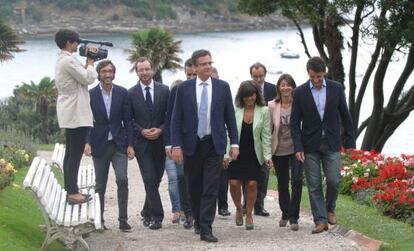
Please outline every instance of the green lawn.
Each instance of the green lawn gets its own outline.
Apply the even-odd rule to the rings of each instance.
[[[49,151],[53,152],[54,148],[55,145],[53,144],[39,144],[38,146],[37,144],[37,149],[41,151]]]
[[[18,171],[15,175],[15,180],[11,185],[0,191],[0,250],[17,250],[21,251],[28,250],[39,250],[44,240],[45,234],[39,229],[39,225],[44,223],[43,218],[36,201],[31,193],[23,189],[22,184],[24,178],[27,172],[28,168],[18,169]],[[55,241],[49,246],[49,250],[65,250],[62,244],[56,241]]]
[[[349,229],[351,229],[363,234],[371,238],[382,241],[384,243],[381,250],[389,250],[408,251],[414,250],[414,227],[404,223],[382,215],[379,211],[374,208],[359,204],[355,202],[348,196],[340,195],[338,199],[336,213],[338,217],[339,224]],[[302,196],[301,207],[310,210],[310,207],[308,193],[306,187],[304,187]],[[268,189],[277,190],[277,181],[273,170],[269,177]]]

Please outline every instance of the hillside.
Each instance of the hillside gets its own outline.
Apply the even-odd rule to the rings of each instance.
[[[71,28],[83,33],[103,34],[108,33],[128,33],[153,26],[160,26],[178,32],[216,31],[225,30],[269,29],[288,25],[290,21],[278,15],[267,17],[253,17],[242,14],[237,10],[237,1],[229,0],[131,0],[80,0],[76,1],[56,0],[44,0],[22,1],[0,0],[0,18],[7,20],[19,33],[27,35],[36,35],[51,34],[60,28]]]

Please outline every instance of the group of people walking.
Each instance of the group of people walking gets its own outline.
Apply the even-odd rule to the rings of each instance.
[[[174,224],[182,221],[185,228],[193,230],[205,242],[218,242],[212,228],[219,200],[219,215],[228,216],[227,193],[227,183],[236,209],[235,224],[250,230],[254,229],[253,215],[270,216],[264,207],[270,168],[274,167],[278,182],[279,204],[282,214],[278,225],[283,228],[289,223],[291,230],[297,231],[302,191],[302,176],[305,171],[315,226],[311,233],[319,233],[327,230],[328,224],[336,224],[335,210],[340,180],[340,147],[355,148],[355,141],[352,123],[346,103],[343,85],[325,78],[326,68],[322,59],[318,57],[309,58],[306,67],[310,79],[297,88],[294,79],[288,74],[281,75],[276,85],[265,82],[266,67],[258,62],[250,67],[251,80],[240,83],[234,102],[228,83],[218,78],[217,72],[213,72],[211,52],[202,49],[195,51],[184,65],[187,81],[177,81],[170,87],[153,80],[153,65],[147,57],[138,58],[134,68],[139,79],[136,85],[128,90],[113,83],[117,67],[109,60],[102,60],[94,70],[94,61],[88,58],[85,67],[71,54],[77,50],[79,36],[76,32],[64,29],[57,32],[55,36],[56,43],[61,50],[57,61],[55,81],[58,91],[57,110],[59,125],[66,130],[66,150],[64,164],[65,188],[68,193],[67,201],[72,204],[84,203],[91,199],[88,195],[80,193],[75,183],[82,152],[93,158],[96,175],[96,191],[100,194],[102,215],[104,211],[105,194],[109,168],[111,163],[114,169],[118,188],[119,230],[130,231],[132,227],[127,223],[128,187],[127,164],[129,159],[136,157],[145,187],[146,197],[141,213],[144,226],[154,230],[162,228],[164,213],[158,188],[165,170],[167,174]],[[327,190],[324,198],[321,169],[326,177]],[[88,86],[97,79],[100,83],[88,92]]]

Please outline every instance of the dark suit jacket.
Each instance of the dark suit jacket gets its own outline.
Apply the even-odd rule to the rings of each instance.
[[[113,84],[111,105],[110,112],[110,118],[108,119],[107,114],[99,83],[98,85],[90,90],[90,104],[93,115],[93,127],[89,130],[87,142],[91,144],[92,155],[95,157],[101,157],[107,144],[109,131],[110,131],[116,144],[121,151],[126,152],[127,145],[132,145],[133,141],[132,130],[132,123],[130,119],[130,109],[127,90],[123,87]]]
[[[181,147],[185,155],[192,156],[195,152],[198,139],[197,133],[198,123],[198,118],[196,92],[196,79],[184,81],[178,86],[175,101],[171,123],[171,142],[173,147],[177,146]],[[211,133],[216,153],[223,156],[226,152],[227,138],[226,130],[228,131],[231,144],[238,144],[238,136],[234,110],[232,102],[232,96],[228,83],[218,79],[212,78],[212,93],[210,122],[211,128]]]
[[[341,147],[341,120],[344,127],[343,147],[348,148],[355,148],[355,140],[351,117],[347,107],[344,90],[340,83],[326,79],[326,100],[324,116],[322,120],[321,119],[314,101],[308,81],[297,88],[294,91],[290,124],[291,128],[291,132],[294,144],[295,152],[309,152],[318,151],[320,146],[323,128],[330,147],[332,151],[339,151]]]
[[[268,82],[264,82],[264,98],[266,106],[267,106],[267,103],[272,100],[276,97],[276,85],[272,84]]]
[[[164,126],[164,145],[167,146],[171,146],[171,134],[170,130],[171,126],[170,127],[171,121],[172,113],[175,101],[175,100],[178,84],[171,89],[169,98],[168,103],[166,116]]]
[[[141,87],[139,83],[132,87],[128,91],[129,100],[131,107],[131,112],[133,124],[134,132],[134,145],[136,153],[140,158],[145,151],[149,140],[142,136],[141,132],[143,129],[154,128],[160,128],[164,131],[164,124],[168,101],[169,93],[169,88],[165,85],[154,81],[154,90],[153,111],[151,115],[148,111],[143,93]],[[163,148],[163,135],[156,140],[151,141],[159,147]]]

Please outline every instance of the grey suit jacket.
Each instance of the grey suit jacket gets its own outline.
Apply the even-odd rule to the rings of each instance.
[[[131,106],[131,115],[133,123],[133,130],[134,146],[137,156],[140,157],[146,150],[149,140],[142,136],[141,132],[143,129],[154,128],[159,128],[163,130],[169,95],[169,89],[166,85],[154,81],[154,88],[153,113],[148,112],[143,93],[139,83],[128,90],[129,102]],[[152,142],[158,147],[162,150],[164,148],[163,143],[163,138],[162,136]]]

